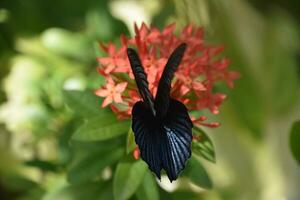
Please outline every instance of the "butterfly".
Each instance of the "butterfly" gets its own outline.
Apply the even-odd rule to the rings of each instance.
[[[127,49],[127,54],[140,95],[142,100],[135,103],[132,109],[132,128],[135,137],[135,141],[139,148],[141,158],[147,163],[150,170],[161,180],[161,170],[164,169],[170,181],[176,180],[178,178],[179,174],[185,167],[187,161],[191,156],[192,129],[193,125],[188,113],[187,109],[183,103],[170,97],[171,83],[175,73],[182,59],[187,46],[185,43],[181,43],[171,54],[165,66],[158,85],[156,96],[154,98],[149,89],[148,86],[147,76],[145,72],[140,59],[137,53],[134,49],[130,48]]]

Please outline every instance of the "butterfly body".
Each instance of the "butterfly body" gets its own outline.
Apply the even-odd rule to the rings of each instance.
[[[181,59],[186,48],[186,44],[180,44],[171,55],[167,63],[158,86],[158,90],[155,99],[153,97],[148,88],[147,77],[137,54],[133,49],[128,49],[127,52],[139,91],[143,100],[136,103],[135,104],[132,110],[132,128],[135,136],[135,140],[140,150],[141,157],[148,165],[150,170],[154,172],[160,180],[161,175],[161,171],[163,168],[166,172],[170,181],[176,180],[179,174],[184,168],[188,159],[191,155],[192,130],[193,124],[189,117],[187,109],[182,103],[170,97],[171,82],[175,72],[179,65]]]

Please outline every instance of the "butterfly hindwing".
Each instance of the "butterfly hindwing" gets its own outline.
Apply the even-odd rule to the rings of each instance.
[[[191,156],[191,152],[190,148],[192,139],[192,123],[189,117],[186,107],[181,102],[171,99],[170,102],[170,106],[164,120],[160,120],[149,114],[149,109],[145,106],[143,102],[138,102],[134,105],[132,113],[133,116],[132,121],[132,128],[135,135],[135,140],[141,152],[141,157],[148,165],[150,170],[154,172],[159,179],[161,169],[165,170],[168,176],[171,181],[176,180],[179,174],[185,167],[187,159]]]
[[[165,138],[163,142],[167,144],[162,144],[163,151],[162,158],[162,164],[170,180],[176,180],[179,174],[185,167],[186,163],[188,159],[191,155],[192,129],[193,125],[189,117],[188,112],[185,106],[180,102],[174,99],[170,99],[170,105],[165,118],[163,126],[163,133]]]
[[[150,170],[154,172],[159,179],[160,177],[160,172],[162,168],[161,163],[160,155],[161,155],[160,147],[162,139],[163,138],[159,131],[159,124],[155,123],[155,118],[150,114],[150,110],[147,107],[144,102],[140,101],[134,104],[132,111],[132,129],[134,133],[135,137],[136,144],[137,144],[140,150],[140,154],[142,159],[148,164]]]

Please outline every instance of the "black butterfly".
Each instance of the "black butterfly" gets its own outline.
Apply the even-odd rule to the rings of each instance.
[[[147,78],[138,55],[134,49],[128,48],[127,53],[136,82],[140,94],[143,100],[134,104],[132,111],[132,127],[135,137],[135,141],[139,148],[141,157],[148,165],[150,170],[154,172],[160,180],[160,175],[161,169],[165,170],[170,181],[176,180],[180,172],[184,169],[187,160],[191,155],[192,129],[193,125],[188,114],[187,108],[180,102],[170,97],[171,82],[183,56],[187,45],[183,43],[176,48],[170,56],[160,79],[155,100],[149,90]]]

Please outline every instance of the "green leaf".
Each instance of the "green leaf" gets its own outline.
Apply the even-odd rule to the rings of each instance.
[[[118,165],[115,173],[113,185],[113,189],[115,200],[126,200],[130,198],[136,191],[142,182],[144,178],[145,173],[147,169],[146,165],[142,160],[134,161],[131,159],[126,159],[122,161],[121,161]]]
[[[134,138],[134,134],[132,130],[131,126],[130,126],[127,137],[126,152],[128,154],[134,150],[136,146],[135,140]]]
[[[106,151],[110,150],[112,151],[113,150],[124,146],[124,143],[125,137],[121,136],[122,137],[115,138],[109,139],[111,140],[98,141],[94,141],[90,142],[73,140],[70,141],[69,145],[71,145],[71,151],[76,155],[75,159],[80,160],[90,154],[94,152]],[[73,156],[73,160],[74,162],[74,158]]]
[[[212,187],[212,183],[207,172],[198,159],[193,156],[192,156],[188,163],[184,172],[184,175],[188,177],[192,183],[193,183],[200,187],[207,189],[211,189]]]
[[[24,177],[20,175],[14,174],[10,174],[12,175],[2,175],[1,179],[1,183],[5,183],[5,187],[9,189],[11,191],[20,192],[24,192],[35,188],[38,187],[38,183],[35,182],[31,180],[26,177]]]
[[[215,163],[215,155],[213,143],[203,130],[195,126],[194,128],[193,126],[193,135],[199,139],[197,140],[193,140],[192,143],[192,147],[193,153],[202,157],[211,162]]]
[[[119,121],[117,120],[115,115],[112,113],[107,113],[106,115],[102,115],[92,118],[88,119],[88,121],[78,129],[72,137],[72,139],[76,140],[85,141],[101,141],[113,138],[121,135],[126,133],[127,130],[130,125],[130,121],[129,120]]]
[[[20,200],[41,200],[42,198],[45,194],[45,190],[41,187],[36,187],[28,191],[26,191],[26,193],[19,198],[17,199]]]
[[[165,190],[160,189],[160,195],[162,200],[184,200],[182,199],[191,200],[198,200],[203,198],[199,198],[199,194],[195,193],[196,192],[192,192],[189,190],[178,190],[170,193],[165,191]]]
[[[89,183],[72,185],[68,186],[63,186],[55,190],[50,192],[46,195],[44,196],[43,200],[80,200],[84,199],[91,200],[95,200],[104,199],[103,196],[107,196],[107,191],[108,187],[112,187],[108,184],[103,182],[95,182],[93,183]]]
[[[298,163],[299,165],[300,163],[300,150],[299,146],[300,136],[300,121],[298,121],[294,123],[290,132],[290,140],[289,138],[290,148],[292,153],[294,157]]]
[[[58,169],[58,165],[56,165],[56,164],[49,161],[45,161],[37,159],[33,159],[33,160],[26,161],[24,164],[27,166],[34,167],[38,168],[44,171],[49,171],[56,172]]]
[[[146,171],[146,173],[145,175],[142,183],[138,189],[136,193],[136,196],[138,200],[159,200],[159,194],[156,182],[154,176],[149,172],[151,171]]]
[[[80,116],[87,117],[91,117],[97,115],[101,115],[110,112],[108,109],[100,108],[101,102],[100,98],[96,96],[93,92],[89,90],[85,91],[68,90],[64,90],[63,92],[65,101],[68,107],[72,109],[75,113],[75,114],[79,114]]]
[[[94,178],[106,167],[118,161],[122,156],[124,152],[122,148],[117,148],[119,149],[109,149],[93,152],[82,159],[73,166],[71,168],[68,174],[68,181],[72,183],[79,183],[86,182],[93,179]]]
[[[199,200],[199,197],[196,195],[198,194],[192,193],[189,191],[179,191],[177,192],[171,193],[171,200],[180,200],[184,199],[193,200]]]

